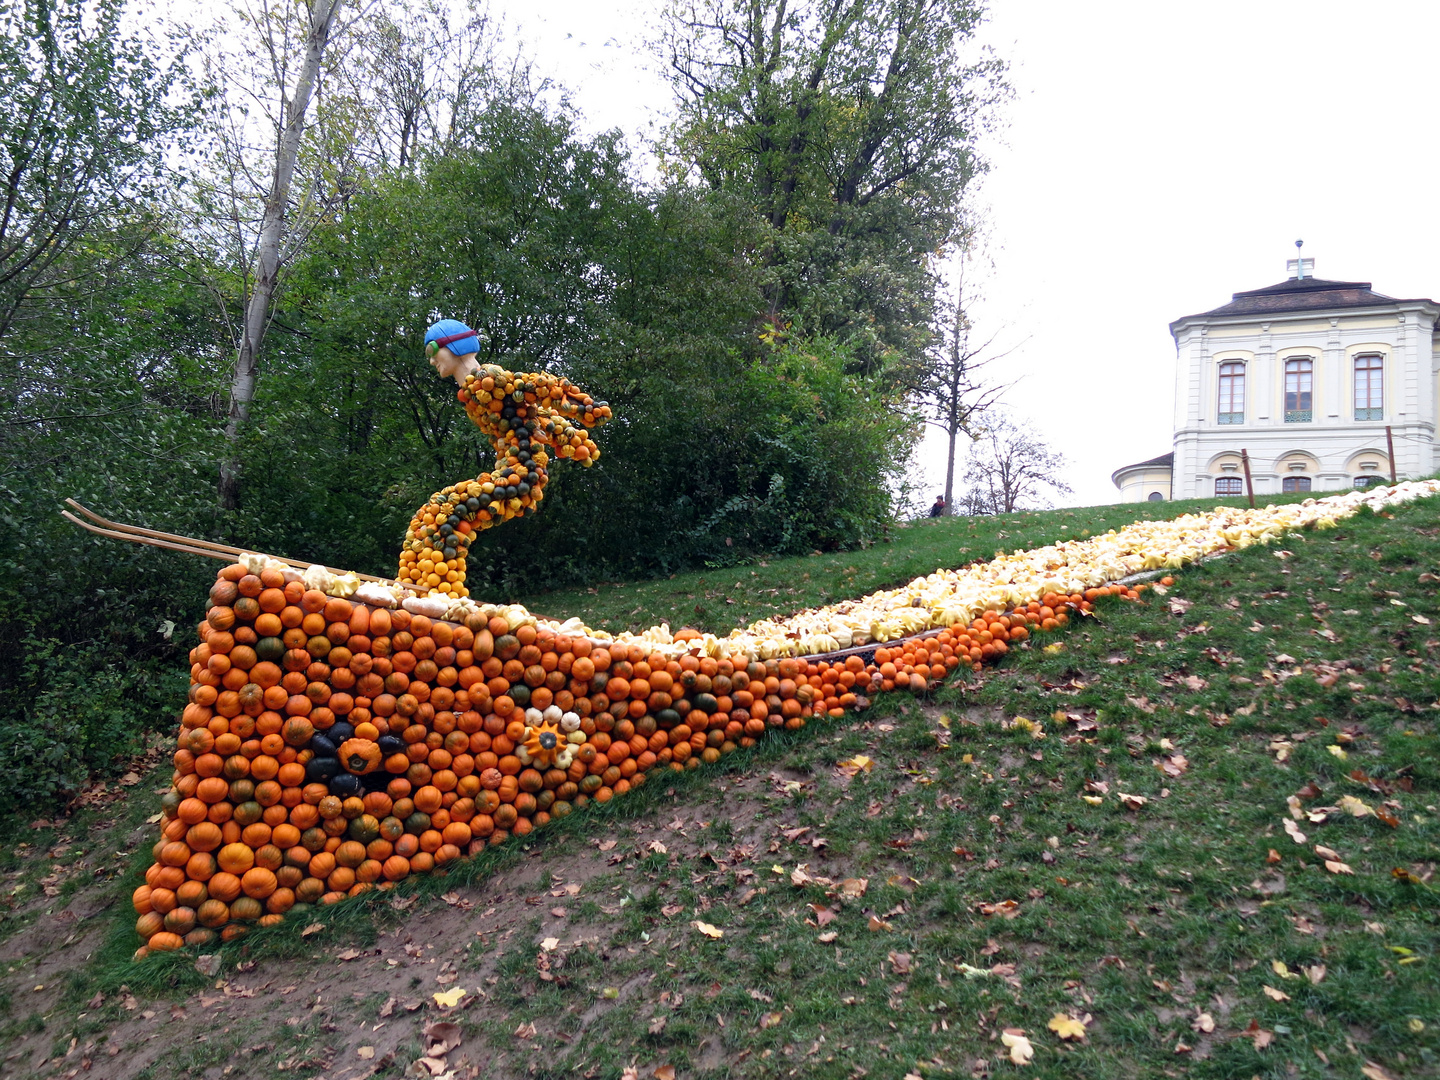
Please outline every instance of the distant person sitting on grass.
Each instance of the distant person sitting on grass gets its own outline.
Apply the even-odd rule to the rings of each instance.
[[[943,495],[937,495],[936,501],[929,510],[929,518],[937,518],[943,516],[945,513],[946,504]]]

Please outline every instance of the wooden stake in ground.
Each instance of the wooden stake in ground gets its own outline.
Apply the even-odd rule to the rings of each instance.
[[[1391,426],[1386,425],[1387,445],[1390,469],[1390,476],[1392,485],[1398,482],[1397,477],[1394,446],[1393,439],[1393,432]]]
[[[1247,492],[1249,500],[1249,504],[1252,509],[1255,507],[1255,502],[1252,479],[1247,450],[1242,448],[1240,452],[1243,466]]]

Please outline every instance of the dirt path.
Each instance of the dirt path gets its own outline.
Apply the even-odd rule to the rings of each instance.
[[[635,944],[612,945],[615,927],[639,893],[667,887],[671,877],[696,881],[728,875],[730,864],[761,853],[783,824],[767,799],[799,781],[780,766],[757,765],[754,771],[717,778],[711,788],[689,786],[640,818],[615,821],[601,839],[540,838],[498,874],[438,895],[391,897],[384,926],[333,934],[324,907],[314,911],[309,956],[218,965],[218,956],[196,960],[209,975],[204,988],[157,996],[122,985],[110,993],[94,992],[93,968],[119,922],[128,921],[129,854],[150,842],[154,826],[139,817],[162,775],[149,774],[82,837],[84,855],[73,840],[20,852],[27,857],[8,877],[39,895],[6,911],[0,1003],[7,1015],[0,1033],[0,1074],[8,1078],[255,1078],[293,1075],[311,1080],[362,1080],[370,1076],[510,1077],[528,1071],[538,1042],[511,1019],[518,1003],[495,990],[502,964],[534,963],[536,986],[588,977],[611,966],[613,948],[643,961]],[[574,1017],[579,1031],[644,988],[670,948],[684,947],[689,923],[697,913],[661,908],[659,924],[642,947],[654,960],[616,987],[597,986],[593,1003]],[[452,1009],[437,1003],[434,995],[459,988],[467,992]],[[705,1064],[721,1068],[724,1056],[712,1048]],[[827,872],[826,852],[818,851],[813,871]],[[722,832],[708,829],[722,815]]]

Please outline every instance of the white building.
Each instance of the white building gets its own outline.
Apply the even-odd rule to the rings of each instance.
[[[1234,294],[1230,304],[1170,324],[1177,348],[1174,449],[1169,485],[1162,484],[1161,458],[1122,468],[1112,476],[1125,501],[1234,495],[1245,493],[1241,449],[1247,452],[1255,493],[1342,489],[1390,479],[1387,426],[1393,435],[1396,473],[1400,478],[1430,475],[1440,467],[1435,439],[1440,381],[1440,305],[1429,299],[1395,299],[1372,291],[1370,283],[1320,280],[1307,276],[1314,260],[1291,260],[1292,278],[1270,287]]]

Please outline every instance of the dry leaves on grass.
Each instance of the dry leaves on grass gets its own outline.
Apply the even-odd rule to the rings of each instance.
[[[1197,1033],[1204,1034],[1212,1033],[1215,1029],[1216,1025],[1213,1016],[1208,1012],[1200,1011],[1191,1025],[1192,1030]]]
[[[1157,767],[1165,775],[1172,778],[1177,778],[1183,775],[1189,767],[1189,761],[1181,754],[1176,753],[1162,759],[1156,763]]]
[[[1020,912],[1020,904],[1013,900],[1006,900],[995,903],[979,903],[975,909],[981,914],[987,916],[994,916],[998,915],[1008,919],[1016,918]]]
[[[1282,1002],[1291,1000],[1290,995],[1276,988],[1263,984],[1262,989],[1265,995],[1278,1002]]]
[[[851,899],[858,899],[864,896],[868,887],[868,878],[847,878],[842,881],[840,889],[842,896]]]
[[[455,987],[447,991],[431,994],[434,1000],[440,1007],[454,1008],[468,992],[465,988]]]
[[[1141,796],[1117,791],[1117,796],[1121,801],[1125,808],[1132,811],[1137,811],[1145,806],[1149,802],[1148,798]]]
[[[723,938],[723,931],[711,924],[699,920],[695,920],[692,925],[697,931],[706,936],[713,939],[719,939]]]
[[[848,776],[852,777],[863,771],[868,773],[873,769],[875,762],[866,755],[857,755],[852,758],[837,763],[837,770]]]
[[[1004,1046],[1009,1047],[1009,1057],[1012,1062],[1018,1065],[1024,1065],[1029,1064],[1034,1055],[1034,1049],[1023,1029],[1013,1028],[1006,1028],[1002,1033],[1001,1039]]]
[[[1047,1027],[1054,1032],[1063,1040],[1072,1040],[1083,1041],[1087,1034],[1086,1026],[1091,1018],[1088,1013],[1084,1018],[1076,1018],[1063,1013],[1057,1013],[1048,1022]]]
[[[1359,818],[1374,814],[1374,809],[1353,795],[1342,795],[1338,802],[1339,808],[1352,816]]]
[[[441,1021],[427,1024],[424,1030],[426,1045],[426,1055],[433,1057],[443,1057],[462,1043],[462,1031],[459,1025],[451,1022]]]
[[[1257,1020],[1252,1019],[1248,1027],[1241,1033],[1243,1037],[1251,1039],[1256,1050],[1263,1050],[1273,1042],[1274,1033],[1260,1027]]]
[[[838,917],[837,912],[823,905],[811,903],[809,906],[816,918],[816,923],[819,927],[823,927]]]

